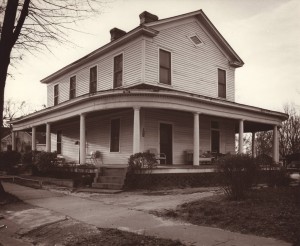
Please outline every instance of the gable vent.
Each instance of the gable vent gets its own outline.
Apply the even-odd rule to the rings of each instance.
[[[195,35],[193,36],[190,37],[190,38],[195,45],[198,45],[202,44],[201,40]]]

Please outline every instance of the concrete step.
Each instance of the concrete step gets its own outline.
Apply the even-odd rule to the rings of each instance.
[[[121,190],[123,188],[123,184],[109,183],[92,183],[92,187],[94,188],[103,189]]]
[[[97,182],[102,183],[110,183],[123,184],[125,179],[125,176],[99,176]]]

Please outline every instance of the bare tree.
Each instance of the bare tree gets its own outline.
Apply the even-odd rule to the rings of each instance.
[[[19,59],[27,52],[32,53],[38,50],[48,49],[48,41],[52,41],[63,42],[67,41],[66,31],[71,30],[75,22],[91,16],[91,14],[99,13],[104,3],[98,0],[23,0],[0,0],[0,29],[1,33],[0,42],[0,52],[1,56],[0,69],[0,127],[3,123],[4,95],[9,66],[11,63],[12,59]],[[0,194],[1,192],[1,181],[0,183]],[[1,126],[0,128],[0,136],[1,134]]]
[[[285,157],[292,154],[300,153],[300,115],[293,104],[289,105],[287,103],[284,107],[284,112],[290,116],[287,121],[283,122],[282,126],[279,130],[279,146],[280,156]],[[257,153],[262,154],[271,155],[272,151],[272,145],[273,133],[271,130],[266,132],[261,132],[257,133],[256,137],[257,145],[256,143],[257,149]]]

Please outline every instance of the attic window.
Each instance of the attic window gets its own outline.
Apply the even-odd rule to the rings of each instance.
[[[198,46],[202,44],[202,42],[198,36],[194,35],[189,37],[191,41],[192,41],[195,46]]]

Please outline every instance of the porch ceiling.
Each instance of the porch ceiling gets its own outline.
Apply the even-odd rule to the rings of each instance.
[[[248,133],[253,132],[267,131],[272,130],[274,126],[269,124],[264,124],[255,122],[245,121],[244,124],[244,132]],[[238,121],[235,126],[235,133],[239,133],[239,126]]]

